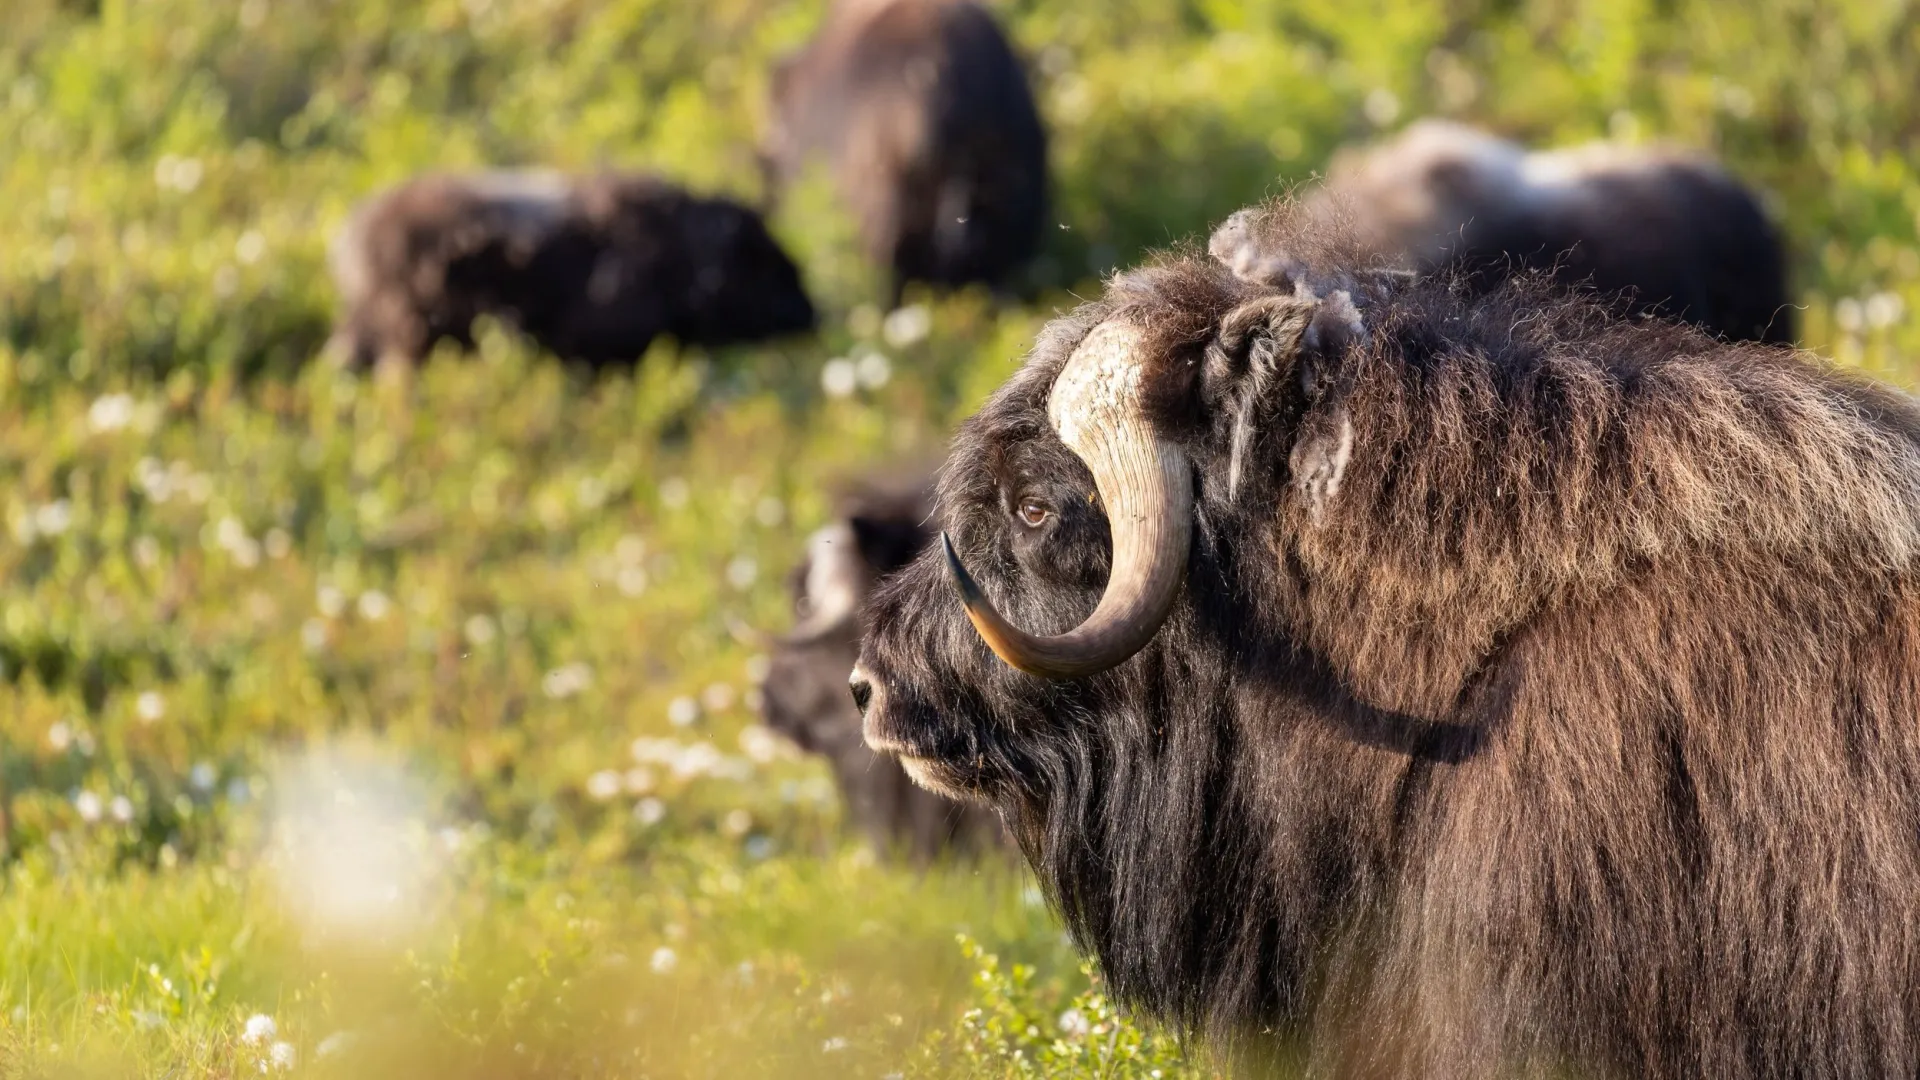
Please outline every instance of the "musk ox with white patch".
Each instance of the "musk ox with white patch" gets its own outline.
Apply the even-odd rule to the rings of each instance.
[[[779,64],[772,77],[769,124],[760,153],[771,200],[816,155],[831,162],[842,199],[855,216],[868,257],[891,270],[893,307],[910,281],[951,288],[977,282],[1001,287],[1035,255],[1043,232],[1047,203],[1046,137],[1022,63],[988,10],[973,0],[836,0],[813,40]]]
[[[814,325],[814,312],[794,265],[753,210],[724,198],[698,196],[651,175],[609,172],[572,176],[540,170],[424,175],[363,202],[331,244],[329,262],[342,305],[334,341],[353,362],[366,365],[386,354],[417,362],[442,338],[471,349],[473,320],[482,313],[501,317],[559,356],[598,365],[635,361],[663,333],[687,344],[718,346],[805,331]]]
[[[949,853],[973,853],[1000,846],[1004,837],[996,817],[987,808],[923,790],[912,783],[895,759],[874,752],[863,743],[861,718],[847,692],[847,676],[855,662],[863,626],[861,611],[874,585],[912,560],[932,539],[930,489],[925,475],[912,479],[876,475],[850,487],[840,496],[835,520],[810,535],[806,555],[789,578],[796,621],[791,631],[768,642],[771,662],[762,690],[762,716],[768,726],[829,763],[842,795],[848,819],[879,851],[925,864]]]
[[[1179,256],[1111,279],[1104,296],[1048,326],[1025,365],[959,432],[937,490],[944,540],[877,590],[853,687],[870,745],[897,755],[926,787],[998,808],[1073,932],[1126,1002],[1247,1053],[1302,1052],[1317,1075],[1425,1077],[1839,1077],[1916,1075],[1920,1062],[1920,412],[1906,395],[1786,349],[1723,341],[1669,320],[1630,320],[1526,273],[1470,298],[1441,278],[1382,274],[1365,265],[1366,243],[1283,205],[1255,223],[1287,242],[1294,266],[1286,282],[1249,283],[1209,259]]]
[[[1729,339],[1790,343],[1794,332],[1783,240],[1755,194],[1705,154],[1667,146],[1633,147],[1604,143],[1535,152],[1477,129],[1446,121],[1424,120],[1378,145],[1339,152],[1314,199],[1321,214],[1351,217],[1372,259],[1419,273],[1444,269],[1473,288],[1485,291],[1516,268],[1550,269],[1562,283],[1585,286],[1637,313],[1681,319]],[[1210,240],[1213,254],[1246,274],[1284,274],[1288,257],[1281,243],[1250,228],[1251,214],[1231,216]]]

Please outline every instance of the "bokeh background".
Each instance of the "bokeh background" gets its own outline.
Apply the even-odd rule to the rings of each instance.
[[[1313,177],[1337,147],[1433,114],[1470,120],[1537,145],[1668,138],[1713,150],[1766,196],[1787,231],[1806,347],[1905,385],[1920,375],[1920,6],[1906,0],[1114,0],[1009,0],[992,5],[1028,58],[1052,141],[1055,218],[1029,307],[995,306],[986,295],[920,296],[890,315],[822,176],[774,219],[824,313],[816,339],[709,353],[659,346],[630,374],[575,371],[494,330],[475,356],[437,355],[414,376],[348,373],[314,361],[332,316],[324,244],[358,198],[422,169],[489,164],[638,167],[751,200],[768,62],[818,25],[819,0],[5,0],[0,3],[0,923],[0,1075],[1181,1076],[1215,1072],[1203,1053],[1115,1014],[1020,870],[994,862],[902,869],[843,836],[832,782],[753,721],[758,658],[727,627],[785,625],[784,573],[827,510],[826,480],[927,454],[1011,370],[1046,317],[1097,290],[1100,273],[1201,236],[1230,210]]]

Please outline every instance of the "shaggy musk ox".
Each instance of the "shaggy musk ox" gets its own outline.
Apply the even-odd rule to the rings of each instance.
[[[696,196],[652,176],[614,173],[574,176],[532,171],[425,175],[368,200],[356,211],[330,248],[330,266],[342,302],[335,340],[354,362],[365,365],[388,353],[418,361],[443,337],[471,349],[471,324],[478,314],[501,315],[555,354],[597,365],[636,360],[658,334],[669,334],[686,344],[719,345],[802,331],[814,325],[814,312],[796,269],[752,210],[725,199]]]
[[[837,0],[812,42],[780,63],[772,78],[769,128],[760,151],[771,197],[795,177],[809,158],[820,154],[833,164],[843,201],[853,210],[870,259],[891,269],[893,307],[910,280],[941,286],[1003,283],[1037,253],[1047,203],[1046,140],[1023,66],[989,12],[974,0]]]
[[[847,676],[856,659],[862,626],[860,611],[875,583],[910,562],[931,541],[929,485],[877,477],[844,493],[836,519],[810,536],[806,555],[789,579],[797,622],[790,632],[768,642],[771,664],[762,691],[764,721],[804,750],[822,756],[832,768],[851,820],[876,848],[924,863],[950,851],[975,851],[999,844],[1002,833],[992,811],[965,801],[958,802],[917,788],[894,759],[874,753],[862,741],[861,718],[847,695]]]
[[[1906,396],[1784,350],[1720,342],[1677,322],[1627,321],[1525,274],[1474,298],[1443,279],[1354,272],[1364,244],[1282,207],[1260,221],[1297,259],[1283,288],[1245,282],[1215,263],[1180,257],[1112,279],[1104,297],[1047,327],[1026,364],[959,433],[937,493],[947,539],[878,589],[853,686],[869,740],[930,788],[997,807],[1076,935],[1125,1001],[1254,1054],[1300,1045],[1321,1074],[1346,1076],[1913,1077],[1920,1054],[1920,414]]]
[[[1370,256],[1417,272],[1445,268],[1483,290],[1516,268],[1551,269],[1562,283],[1588,285],[1604,296],[1621,298],[1626,310],[1682,319],[1727,338],[1783,343],[1793,340],[1783,241],[1754,194],[1709,157],[1672,147],[1635,148],[1603,143],[1532,153],[1513,143],[1456,123],[1425,120],[1380,145],[1337,154],[1316,200],[1321,213],[1355,215]],[[1284,274],[1287,255],[1280,243],[1248,228],[1250,218],[1236,214],[1210,241],[1214,254],[1246,271]]]

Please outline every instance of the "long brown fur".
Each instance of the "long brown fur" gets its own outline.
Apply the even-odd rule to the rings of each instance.
[[[1049,684],[999,665],[973,637],[934,560],[924,558],[881,590],[861,662],[876,684],[867,737],[918,758],[922,776],[1000,807],[1069,922],[1123,995],[1156,1015],[1257,1054],[1264,1038],[1299,1039],[1320,1074],[1350,1076],[1828,1077],[1914,1075],[1920,1064],[1920,414],[1905,395],[1786,350],[1726,344],[1674,323],[1628,323],[1526,275],[1472,299],[1453,281],[1372,275],[1348,237],[1284,204],[1264,211],[1299,261],[1281,288],[1257,287],[1206,261],[1179,257],[1111,281],[1106,297],[1048,328],[1022,371],[961,431],[942,483],[941,512],[993,601],[1023,626],[1054,633],[1085,617],[1105,577],[1105,531],[1086,474],[1045,425],[1046,393],[1075,343],[1099,320],[1122,313],[1152,330],[1157,428],[1185,446],[1198,472],[1197,532],[1182,600],[1152,645],[1114,672]],[[1346,424],[1353,438],[1337,493],[1309,489],[1295,469]],[[1004,500],[1039,490],[1059,509],[1049,534],[1017,533]],[[1337,295],[1351,299],[1361,329],[1315,343]]]

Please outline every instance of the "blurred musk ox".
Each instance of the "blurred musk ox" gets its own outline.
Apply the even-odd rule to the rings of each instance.
[[[331,244],[329,262],[342,305],[334,341],[354,362],[365,365],[387,354],[418,361],[442,338],[472,349],[471,323],[481,313],[500,316],[561,357],[597,365],[635,361],[657,335],[670,334],[683,343],[716,346],[803,331],[814,325],[814,312],[795,267],[753,211],[726,199],[697,196],[651,175],[607,172],[576,177],[541,171],[498,171],[467,174],[428,174],[363,202]]]
[[[978,282],[1001,286],[1033,257],[1040,243],[1047,206],[1046,139],[1023,65],[987,9],[972,0],[836,0],[812,42],[780,62],[771,78],[770,122],[760,154],[771,202],[816,154],[831,161],[842,200],[857,217],[860,236],[873,262],[891,268],[893,307],[910,281],[948,287]]]
[[[1920,1073],[1920,413],[1907,396],[1787,350],[1718,341],[1677,322],[1625,319],[1528,273],[1469,298],[1437,279],[1365,271],[1366,238],[1317,230],[1313,217],[1282,205],[1255,219],[1296,260],[1288,281],[1246,282],[1214,262],[1179,257],[1112,279],[1103,298],[1048,326],[1026,364],[960,431],[938,486],[945,538],[877,590],[853,687],[870,745],[897,755],[924,786],[996,806],[1073,931],[1122,999],[1245,1054],[1304,1053],[1315,1073],[1334,1076],[1857,1077]]]
[[[1319,214],[1351,217],[1371,258],[1420,273],[1448,269],[1478,292],[1497,287],[1501,278],[1516,268],[1550,269],[1562,283],[1587,285],[1633,312],[1678,318],[1729,339],[1788,343],[1794,334],[1783,241],[1755,195],[1709,157],[1673,147],[1629,147],[1604,143],[1537,152],[1457,123],[1426,119],[1376,146],[1337,153],[1325,184],[1312,198]],[[1249,216],[1231,216],[1212,237],[1211,251],[1249,275],[1284,274],[1289,255],[1273,240],[1249,229]]]
[[[832,768],[851,821],[877,849],[925,864],[950,851],[977,852],[1002,843],[1002,830],[991,810],[918,789],[894,759],[874,753],[862,741],[861,720],[847,691],[847,678],[856,658],[862,626],[861,610],[875,583],[910,562],[929,542],[930,491],[923,473],[910,483],[898,477],[872,477],[841,494],[836,519],[809,537],[806,556],[789,577],[797,623],[790,632],[769,642],[771,665],[762,692],[764,722],[808,752],[822,756]]]

